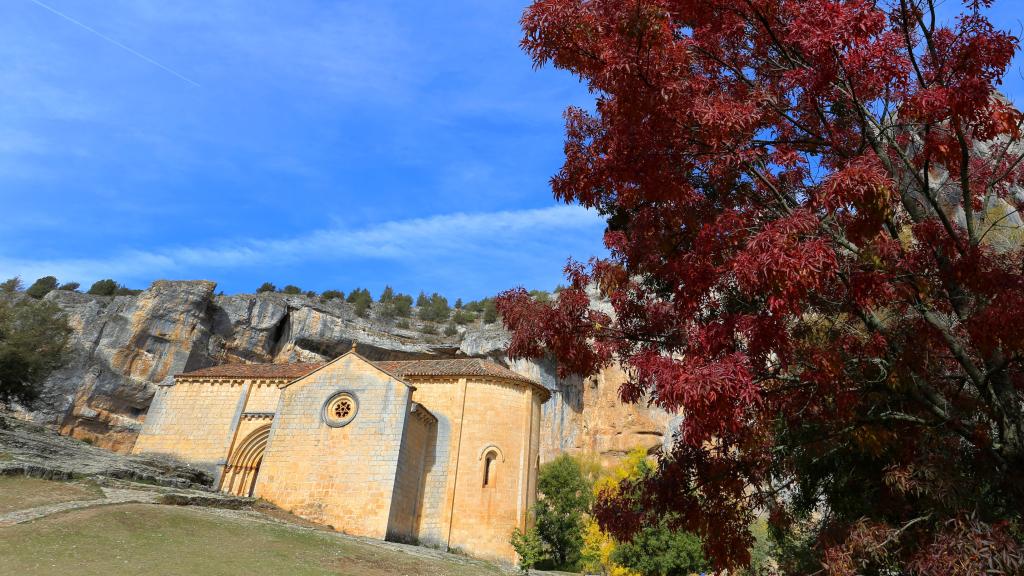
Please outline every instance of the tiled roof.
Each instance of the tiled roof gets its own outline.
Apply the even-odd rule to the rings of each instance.
[[[205,378],[255,378],[278,379],[295,379],[305,375],[324,365],[324,363],[315,363],[263,364],[225,364],[204,368],[178,375],[179,376]]]
[[[412,376],[480,376],[504,378],[533,384],[537,384],[533,380],[488,360],[473,358],[469,359],[410,360],[384,361],[377,361],[371,362],[383,370],[399,377]]]
[[[541,393],[543,402],[549,399],[551,394],[548,389],[535,381],[489,360],[473,358],[461,359],[375,361],[371,362],[381,369],[400,378],[419,376],[470,376],[493,377],[517,381],[532,386]]]
[[[399,378],[410,376],[477,376],[501,378],[526,383],[537,387],[547,393],[547,390],[531,379],[488,360],[473,358],[463,359],[372,361],[375,366]],[[185,377],[210,378],[242,378],[297,379],[325,365],[325,363],[255,364],[243,364],[239,363],[214,366],[178,375]]]

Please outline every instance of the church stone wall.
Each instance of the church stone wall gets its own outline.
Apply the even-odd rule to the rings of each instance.
[[[244,411],[247,413],[272,413],[276,411],[280,397],[281,392],[281,388],[279,384],[263,383],[257,383],[250,392]]]
[[[207,381],[180,379],[176,384],[159,388],[154,398],[142,430],[133,448],[133,452],[169,455],[190,463],[211,473],[218,472],[232,439],[249,382],[244,380],[220,381]]]
[[[411,377],[406,379],[415,387],[414,400],[425,405],[438,420],[436,446],[432,465],[427,465],[419,533],[420,543],[461,548],[476,556],[507,561],[515,561],[514,552],[508,542],[512,529],[525,526],[530,522],[529,509],[536,499],[528,490],[535,491],[542,399],[528,387],[503,381],[469,376],[465,378],[443,377]],[[485,452],[491,449],[498,450],[493,479],[488,487],[483,486]]]
[[[401,444],[411,400],[411,390],[407,385],[388,376],[357,356],[350,354],[293,383],[283,390],[254,493],[309,520],[330,525],[343,532],[377,538],[386,538]],[[339,392],[348,392],[357,399],[358,407],[355,418],[349,424],[339,427],[329,426],[322,417],[324,403]]]
[[[459,453],[458,477],[455,487],[449,547],[472,551],[477,556],[510,561],[516,557],[508,540],[514,527],[524,527],[527,517],[525,490],[530,481],[526,462],[530,461],[532,400],[532,392],[529,388],[500,381],[470,381],[466,389],[465,410]],[[490,482],[484,486],[485,463],[488,451],[496,451]]]
[[[388,539],[407,542],[417,540],[426,468],[432,464],[436,443],[436,427],[437,421],[421,404],[413,404],[411,413],[406,420],[406,428],[397,469],[388,534]]]
[[[448,542],[448,528],[450,516],[456,454],[454,446],[461,424],[464,381],[456,378],[441,379],[440,378],[410,380],[416,389],[413,395],[414,400],[426,406],[437,420],[435,437],[432,452],[429,456],[425,472],[418,538],[421,543],[436,546],[446,546]]]

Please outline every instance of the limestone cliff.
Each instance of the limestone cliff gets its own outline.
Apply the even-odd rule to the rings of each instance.
[[[270,293],[251,295],[216,295],[213,281],[158,281],[137,296],[104,297],[57,290],[45,296],[65,310],[73,328],[71,361],[46,381],[43,397],[29,417],[38,422],[57,424],[63,433],[118,451],[127,451],[134,442],[157,384],[171,380],[175,374],[220,363],[315,361],[336,357],[358,342],[360,353],[372,359],[436,358],[470,356],[489,357],[539,381],[552,391],[552,399],[545,405],[541,455],[546,460],[561,452],[593,453],[608,462],[636,446],[659,447],[673,418],[657,409],[622,405],[616,396],[624,375],[615,368],[588,379],[557,379],[554,361],[508,361],[503,352],[508,336],[498,325],[469,325],[451,337],[424,335],[414,319],[406,329],[371,317],[359,318],[347,303],[336,300],[325,302],[307,296]]]

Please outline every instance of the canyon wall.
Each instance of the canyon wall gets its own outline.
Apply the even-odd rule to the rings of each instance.
[[[674,427],[675,418],[655,408],[621,404],[616,393],[625,376],[615,367],[589,378],[557,378],[555,361],[508,361],[503,351],[509,335],[497,324],[470,323],[453,336],[423,334],[420,321],[409,319],[407,329],[377,318],[373,310],[367,318],[358,318],[350,305],[340,300],[322,301],[316,297],[270,293],[225,296],[215,294],[216,284],[206,281],[158,281],[137,296],[104,297],[65,291],[51,291],[45,298],[59,305],[67,314],[73,331],[69,363],[46,381],[41,400],[22,415],[35,421],[58,425],[62,433],[117,451],[129,451],[141,426],[157,384],[170,381],[175,374],[221,363],[319,361],[339,356],[357,342],[360,353],[373,360],[423,358],[488,357],[538,381],[552,391],[552,398],[543,406],[542,457],[546,461],[560,453],[593,454],[607,464],[638,445],[654,451],[664,443],[666,430]]]

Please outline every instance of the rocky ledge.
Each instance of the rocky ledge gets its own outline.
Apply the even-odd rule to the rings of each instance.
[[[412,318],[404,323],[381,320],[372,308],[367,319],[357,316],[351,305],[339,300],[322,301],[319,297],[273,293],[217,296],[215,283],[208,281],[157,281],[139,295],[105,297],[66,291],[51,291],[45,298],[59,305],[66,313],[73,329],[70,362],[47,380],[41,401],[21,416],[39,423],[57,425],[62,433],[114,451],[128,452],[138,433],[157,385],[171,380],[175,374],[222,363],[321,361],[338,356],[357,342],[361,353],[372,360],[429,358],[488,357],[544,384],[552,391],[552,399],[545,405],[541,447],[545,460],[561,452],[590,452],[611,460],[636,446],[657,449],[673,419],[659,410],[642,406],[623,406],[616,393],[624,374],[615,368],[587,380],[557,378],[555,362],[507,361],[504,351],[509,336],[499,325],[469,324],[451,336],[424,334],[422,323]]]
[[[83,477],[111,480],[125,480],[178,488],[187,488],[195,490],[209,490],[214,479],[206,473],[181,462],[158,457],[121,455],[93,446],[86,442],[59,435],[49,428],[37,424],[7,418],[0,429],[0,476],[28,476],[54,480],[66,480]]]

